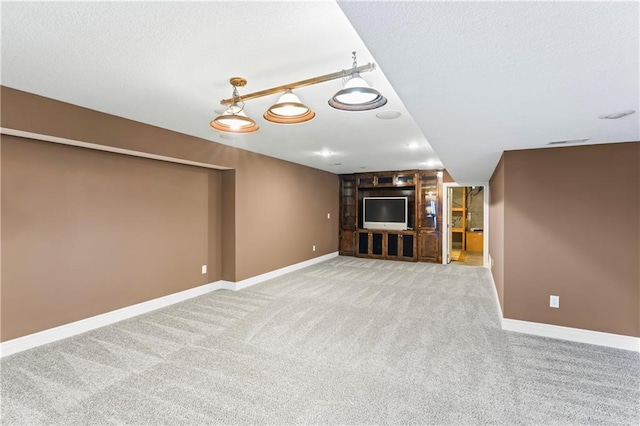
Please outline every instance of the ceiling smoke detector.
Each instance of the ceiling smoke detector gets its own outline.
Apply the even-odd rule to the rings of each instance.
[[[637,111],[633,110],[625,110],[627,111],[623,111],[610,114],[606,115],[602,115],[597,118],[601,119],[617,119],[634,114]]]

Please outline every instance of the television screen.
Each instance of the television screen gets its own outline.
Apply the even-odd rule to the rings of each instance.
[[[407,230],[407,225],[408,201],[407,197],[365,197],[363,200],[363,228],[372,229]]]

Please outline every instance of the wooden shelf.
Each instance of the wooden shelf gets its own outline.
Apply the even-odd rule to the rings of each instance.
[[[466,251],[466,233],[465,231],[467,218],[466,203],[466,187],[454,187],[452,194],[452,205],[455,199],[454,194],[457,192],[460,207],[452,207],[451,210],[450,227],[451,225],[452,241],[454,235],[460,235],[461,249]]]

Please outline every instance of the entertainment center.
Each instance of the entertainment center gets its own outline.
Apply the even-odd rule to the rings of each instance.
[[[442,172],[433,170],[416,170],[340,175],[340,235],[339,254],[361,257],[438,263],[442,262],[441,236],[442,220]]]

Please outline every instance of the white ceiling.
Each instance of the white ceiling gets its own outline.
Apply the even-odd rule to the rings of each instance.
[[[597,116],[625,110],[640,110],[640,80],[639,2],[541,2],[502,1],[498,2],[340,2],[341,6],[447,169],[458,182],[488,181],[503,151],[544,147],[550,141],[590,138],[588,144],[640,140],[640,113],[616,120],[599,120]]]
[[[590,137],[588,144],[640,140],[640,113],[617,120],[597,120],[599,115],[640,107],[638,2],[531,2],[396,2],[201,2],[2,2],[1,83],[10,87],[336,173],[446,167],[460,183],[475,183],[488,180],[503,150],[542,147],[549,141]],[[379,70],[362,75],[390,100],[381,110],[353,113],[332,110],[326,100],[342,86],[338,80],[296,90],[297,95],[318,114],[312,122],[290,126],[267,123],[261,115],[276,100],[278,95],[247,101],[246,112],[260,124],[260,132],[228,139],[208,126],[220,110],[219,100],[230,97],[229,77],[244,76],[249,84],[239,92],[243,94],[349,68],[353,50],[358,52],[359,64],[376,61]],[[400,111],[402,116],[394,121],[375,118],[379,111]],[[318,155],[322,149],[334,152],[329,158]]]

